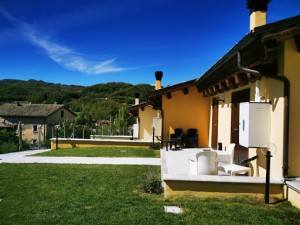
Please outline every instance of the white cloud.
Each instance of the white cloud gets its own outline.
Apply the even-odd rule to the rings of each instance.
[[[126,69],[114,66],[115,58],[106,60],[99,62],[88,60],[84,58],[79,54],[75,52],[71,49],[66,47],[38,37],[32,33],[27,33],[28,39],[33,43],[43,49],[48,57],[65,68],[67,69],[76,71],[87,74],[96,75],[111,72],[116,72],[125,70]]]
[[[39,34],[32,25],[21,20],[17,18],[5,11],[0,8],[0,14],[18,28],[27,40],[32,44],[42,49],[47,56],[52,60],[68,70],[77,71],[86,74],[93,75],[97,75],[105,73],[113,72],[117,72],[126,70],[126,68],[122,68],[115,65],[116,58],[99,61],[91,60],[83,57],[83,55],[73,51],[72,49],[62,45],[54,42]]]

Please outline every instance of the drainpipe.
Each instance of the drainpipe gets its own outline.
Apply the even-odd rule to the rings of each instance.
[[[241,53],[239,52],[237,52],[238,68],[239,70],[244,72],[247,73],[257,76],[261,76],[261,73],[259,71],[246,68],[241,65]],[[255,95],[255,102],[261,102],[260,89],[260,81],[258,80],[256,80]]]
[[[290,98],[290,82],[286,77],[280,76],[275,76],[269,77],[271,76],[265,76],[268,77],[284,82],[284,94],[285,100],[284,117],[285,115],[284,122],[285,120],[284,127],[284,140],[283,169],[283,175],[286,179],[288,176],[288,159],[289,139],[289,130],[290,116],[289,118],[290,110],[290,106],[289,102]],[[246,68],[242,67],[241,62],[241,56],[240,52],[237,52],[238,69],[243,72],[258,76],[261,76],[261,73],[259,71]],[[259,86],[256,85],[256,92],[258,88],[259,90]],[[256,98],[257,96],[257,91],[256,93]]]
[[[241,62],[241,53],[239,52],[237,52],[237,56],[238,68],[239,70],[244,72],[247,73],[258,76],[261,76],[261,73],[259,71],[250,69],[248,68],[242,67]]]

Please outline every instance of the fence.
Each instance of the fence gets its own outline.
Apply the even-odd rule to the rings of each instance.
[[[65,126],[55,127],[53,128],[52,137],[56,137],[56,135],[60,138],[70,138],[89,139],[91,135],[100,135],[119,136],[117,135],[124,136],[132,136],[132,127],[122,127],[121,129],[117,129],[116,127],[106,124],[102,125],[101,125],[93,127],[92,128],[87,126]]]

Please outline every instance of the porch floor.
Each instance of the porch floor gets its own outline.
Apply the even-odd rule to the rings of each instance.
[[[161,150],[161,157],[164,162],[165,162],[164,167],[165,168],[161,168],[165,170],[163,172],[164,174],[175,175],[189,175],[190,173],[189,163],[189,159],[195,159],[196,154],[204,149],[210,149],[208,148],[192,148],[188,149],[186,148],[175,150],[170,150],[170,148],[167,152],[165,148]]]
[[[177,194],[188,190],[193,190],[197,192],[214,193],[234,193],[238,194],[242,192],[248,194],[264,194],[265,177],[237,176],[229,176],[221,172],[217,175],[190,175],[189,159],[195,159],[196,153],[203,150],[202,148],[171,150],[167,151],[164,147],[161,151],[161,169],[162,177],[165,187],[165,196],[169,196],[176,192]],[[273,187],[277,187],[271,192],[278,194],[282,194],[283,179],[278,177],[270,177],[270,185]]]

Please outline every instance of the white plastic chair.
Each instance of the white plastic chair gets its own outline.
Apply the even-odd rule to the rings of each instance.
[[[217,175],[218,173],[216,158],[217,157],[217,153],[213,151],[204,151],[196,154],[197,166],[197,174],[202,175]]]
[[[226,160],[223,160],[218,163],[218,171],[222,171],[223,172],[228,173],[232,176],[240,173],[247,172],[249,176],[251,172],[251,168],[238,165],[233,163],[234,159],[234,152],[235,144],[233,143],[231,144],[229,144],[226,150],[226,151],[229,155],[231,157]]]
[[[234,157],[234,153],[235,143],[232,143],[228,145],[226,149],[226,153],[227,151],[229,155],[230,153],[230,162],[229,163],[233,164]]]

